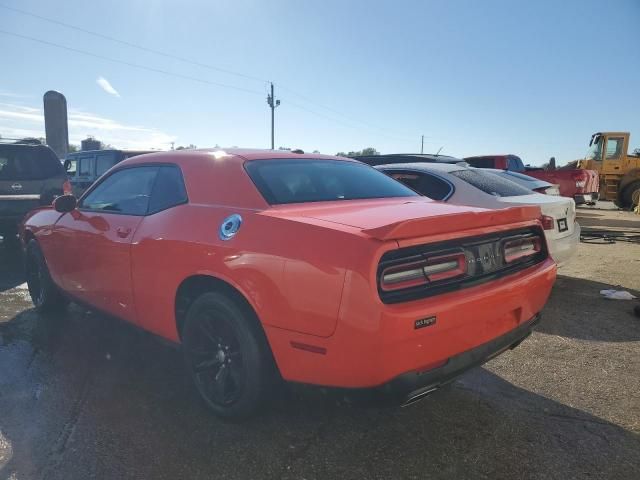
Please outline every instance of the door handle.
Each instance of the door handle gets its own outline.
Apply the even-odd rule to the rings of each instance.
[[[131,233],[131,229],[130,228],[122,227],[118,227],[116,230],[117,235],[122,238],[126,238]]]

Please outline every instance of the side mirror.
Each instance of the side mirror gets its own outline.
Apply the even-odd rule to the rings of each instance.
[[[63,195],[56,198],[53,203],[53,206],[56,211],[60,213],[67,213],[72,211],[76,208],[77,204],[77,198],[73,195]]]
[[[64,167],[65,171],[69,172],[71,165],[71,161],[67,159],[67,160],[64,161]]]

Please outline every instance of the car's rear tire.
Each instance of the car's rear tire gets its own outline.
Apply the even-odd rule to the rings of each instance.
[[[232,420],[240,420],[254,414],[264,404],[274,376],[274,364],[266,339],[257,319],[250,308],[224,294],[217,292],[207,292],[197,298],[188,309],[182,333],[182,344],[185,362],[187,368],[201,397],[209,408],[218,416]]]
[[[25,253],[25,270],[27,281],[28,289],[36,310],[43,313],[57,312],[63,309],[68,305],[69,301],[52,281],[44,256],[37,241],[33,239],[28,242]]]

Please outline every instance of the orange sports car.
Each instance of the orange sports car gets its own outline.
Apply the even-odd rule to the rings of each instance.
[[[262,404],[274,378],[373,394],[400,403],[412,402],[467,370],[518,344],[530,333],[549,295],[557,269],[548,255],[537,206],[495,210],[455,206],[429,200],[367,165],[346,158],[272,151],[238,150],[196,150],[146,154],[123,161],[104,174],[80,199],[67,195],[56,198],[53,207],[33,211],[22,224],[29,292],[37,309],[43,312],[63,308],[70,299],[121,319],[182,345],[187,369],[206,404],[218,415],[238,418],[249,414]]]

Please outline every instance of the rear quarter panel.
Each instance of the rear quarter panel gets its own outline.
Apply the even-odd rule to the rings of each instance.
[[[207,275],[223,280],[237,289],[253,307],[264,325],[324,337],[330,336],[335,331],[345,277],[355,264],[370,264],[373,253],[382,243],[349,232],[324,227],[319,220],[316,225],[268,216],[260,211],[219,206],[183,205],[145,218],[135,234],[132,249],[132,271],[137,313],[141,326],[166,338],[177,341],[178,335],[175,323],[175,296],[180,284],[191,275]],[[218,230],[224,219],[235,212],[244,217],[240,230],[231,240],[223,241],[218,238]]]

